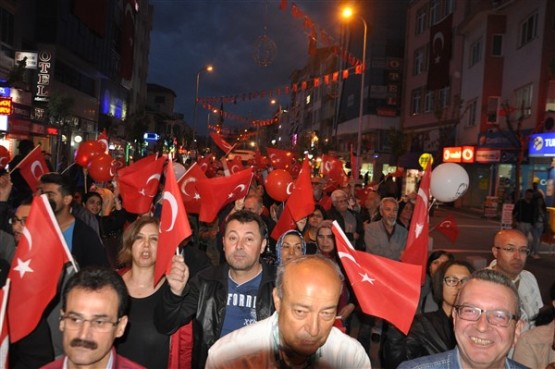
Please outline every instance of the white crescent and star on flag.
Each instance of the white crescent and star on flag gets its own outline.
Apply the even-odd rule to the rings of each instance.
[[[175,198],[171,192],[165,191],[163,195],[163,201],[167,201],[170,206],[171,216],[170,218],[171,220],[170,224],[167,229],[162,229],[162,223],[160,228],[162,232],[168,232],[172,231],[175,225],[176,220],[177,216],[178,208],[177,202]]]
[[[238,184],[228,195],[228,198],[233,198],[236,194],[240,194],[245,191],[246,185],[242,184]],[[237,189],[239,189],[239,192],[236,192]]]
[[[348,253],[338,251],[338,255],[340,259],[346,258],[352,262],[357,266],[359,270],[356,272],[360,275],[361,279],[361,282],[367,282],[371,284],[372,285],[374,285],[375,278],[371,278],[366,271],[363,270],[360,265],[356,262],[356,260],[353,255],[352,255]],[[361,273],[361,271],[364,271],[364,273]]]
[[[441,55],[442,55],[445,44],[444,36],[442,32],[440,31],[435,34],[434,33],[432,44],[433,49],[434,61],[437,64],[441,62]],[[435,46],[439,44],[439,48]]]
[[[20,278],[24,277],[25,273],[30,272],[34,272],[34,271],[30,266],[31,259],[29,259],[25,261],[19,258],[18,257],[16,263],[17,265],[12,269],[20,273],[19,274]],[[26,227],[23,230],[23,235],[27,242],[29,253],[32,249],[32,237],[30,233]]]

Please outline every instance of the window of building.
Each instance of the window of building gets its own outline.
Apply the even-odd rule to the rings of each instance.
[[[424,98],[424,112],[432,112],[434,109],[434,91],[427,91]]]
[[[431,0],[430,3],[430,25],[434,25],[435,24],[439,21],[440,17],[440,0]]]
[[[450,87],[448,86],[439,90],[439,104],[440,102],[442,108],[445,108],[449,106],[450,100]]]
[[[421,100],[421,91],[420,89],[416,89],[412,91],[411,96],[411,114],[416,115],[414,114],[419,114],[421,111],[421,106],[420,108]]]
[[[477,117],[478,101],[479,100],[475,99],[468,103],[467,110],[467,116],[466,127],[472,127],[476,126],[477,122]]]
[[[469,63],[469,67],[471,67],[481,61],[481,49],[482,45],[481,38],[474,42],[470,45],[470,49],[469,58],[470,58]]]
[[[533,89],[532,91],[533,85],[529,84],[516,90],[515,91],[515,105],[514,107],[519,113],[522,109],[522,114],[526,117],[530,116],[532,112],[532,105]]]
[[[414,54],[413,75],[418,75],[422,73],[426,70],[425,66],[426,54],[426,49],[424,48],[420,48],[416,50],[415,49]]]
[[[156,104],[164,104],[165,102],[165,96],[161,95],[158,95],[154,97],[154,100]]]
[[[519,47],[521,47],[528,43],[537,37],[538,14],[536,13],[526,18],[520,25],[520,30]]]
[[[415,34],[418,35],[424,32],[426,28],[426,23],[427,9],[424,7],[417,11],[416,20],[416,25]]]
[[[445,14],[446,16],[453,13],[454,9],[454,4],[455,4],[454,0],[446,0],[445,3]]]
[[[13,14],[2,8],[0,8],[0,41],[2,45],[2,49],[6,54],[7,56],[14,57],[13,47],[14,41],[14,18]]]
[[[494,34],[492,37],[492,50],[491,52],[492,56],[502,56],[503,36],[504,35],[498,34]]]

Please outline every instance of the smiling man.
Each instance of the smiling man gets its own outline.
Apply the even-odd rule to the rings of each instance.
[[[193,368],[204,368],[208,350],[219,338],[235,330],[271,316],[274,310],[272,298],[275,276],[275,268],[260,262],[260,255],[264,252],[267,242],[267,230],[266,225],[259,215],[247,210],[241,210],[230,215],[224,227],[223,247],[227,264],[205,269],[189,280],[189,270],[182,256],[174,256],[170,273],[167,277],[168,285],[163,287],[162,298],[155,311],[155,324],[160,333],[172,334],[178,329],[192,320],[194,327],[194,338],[192,364]]]
[[[502,274],[492,270],[484,269],[473,273],[460,291],[452,313],[454,329],[457,345],[455,349],[447,352],[420,358],[402,363],[398,369],[438,369],[442,368],[459,369],[465,368],[480,369],[525,369],[526,367],[508,358],[507,354],[515,343],[522,329],[523,322],[520,318],[519,311],[520,300],[516,288],[509,278]]]
[[[125,314],[128,302],[127,290],[121,277],[113,270],[102,268],[86,268],[71,277],[64,289],[62,297],[62,308],[59,327],[63,335],[63,344],[65,356],[43,367],[43,369],[86,369],[101,368],[114,369],[118,368],[135,369],[142,369],[142,366],[120,355],[117,355],[113,345],[115,339],[122,336],[125,330],[128,318]]]
[[[206,369],[239,368],[245,369],[266,368],[271,369],[278,368],[347,368],[351,369],[364,368],[371,368],[370,360],[361,345],[355,340],[334,327],[337,313],[337,304],[341,293],[343,277],[337,265],[332,261],[320,255],[308,255],[292,259],[279,267],[273,296],[276,312],[269,318],[247,327],[240,329],[221,339],[210,349]]]

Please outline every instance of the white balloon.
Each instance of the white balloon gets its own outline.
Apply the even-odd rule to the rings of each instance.
[[[172,163],[172,164],[176,180],[178,180],[185,174],[186,170],[186,169],[182,164],[175,162]]]
[[[460,165],[453,163],[444,163],[437,166],[432,172],[430,188],[432,195],[438,200],[442,202],[450,202],[454,201],[463,195],[469,187],[469,177],[465,169]]]

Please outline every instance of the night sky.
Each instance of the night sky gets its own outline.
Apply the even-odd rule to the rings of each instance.
[[[233,95],[268,90],[289,85],[291,71],[304,67],[308,58],[308,31],[303,28],[303,19],[292,17],[291,10],[292,1],[288,0],[286,12],[279,9],[280,1],[214,0],[150,0],[155,10],[151,40],[148,82],[171,88],[177,94],[175,112],[184,114],[185,122],[192,123],[197,72],[205,65],[211,64],[215,67],[213,73],[201,73],[199,92],[199,97]],[[301,0],[294,2],[304,14],[333,38],[338,39],[341,23],[337,0]],[[268,119],[276,108],[269,103],[270,98],[266,97],[224,105],[224,111],[255,119]],[[259,66],[252,57],[258,39],[265,34],[264,26],[267,26],[266,35],[277,44],[277,54],[272,64],[267,67]],[[207,120],[209,112],[199,106],[197,110],[197,130],[200,135],[207,134]],[[246,128],[249,124],[227,120],[223,123],[228,126]],[[277,101],[285,108],[288,103],[288,96],[282,94]],[[217,117],[212,113],[210,122],[215,124]]]

